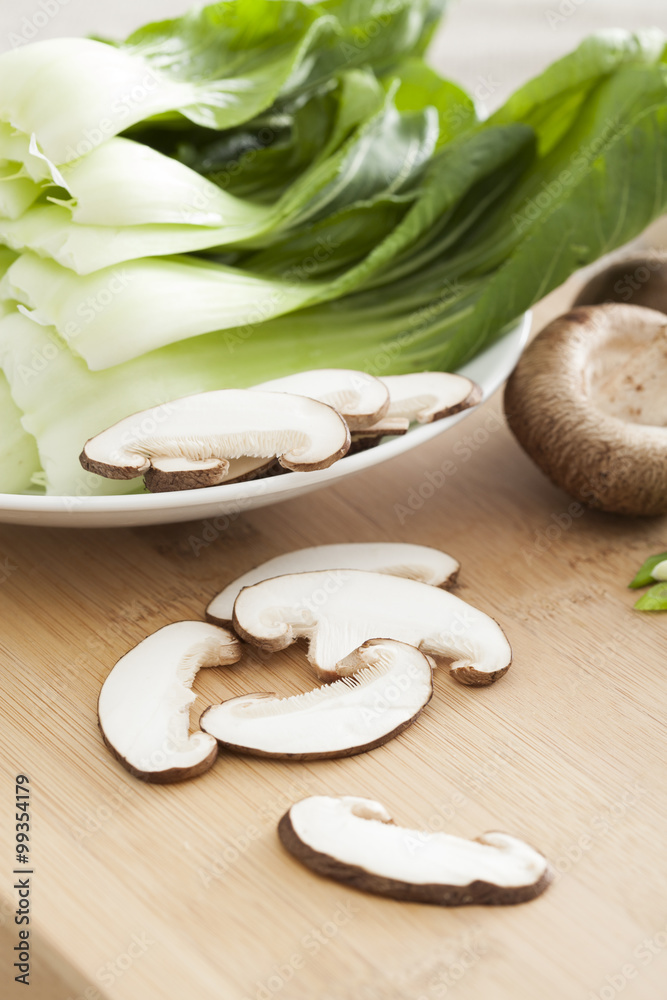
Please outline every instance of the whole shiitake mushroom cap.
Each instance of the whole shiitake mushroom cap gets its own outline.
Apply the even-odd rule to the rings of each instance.
[[[581,291],[574,303],[575,307],[616,302],[631,305],[640,306],[667,313],[667,252],[654,251],[649,254],[624,259],[616,262],[594,275]]]
[[[506,386],[504,407],[509,424],[520,444],[551,481],[587,506],[626,515],[657,515],[667,513],[667,317],[644,307],[610,304],[577,308],[549,324],[528,347]]]

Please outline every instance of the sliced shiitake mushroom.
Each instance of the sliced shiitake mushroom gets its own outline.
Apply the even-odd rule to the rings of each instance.
[[[380,379],[359,371],[344,369],[316,369],[297,373],[272,380],[253,387],[257,389],[304,395],[332,406],[341,414],[353,432],[375,423],[385,415],[390,405],[389,390]]]
[[[384,744],[402,732],[415,721],[432,696],[432,667],[429,659],[413,647],[395,641],[374,639],[368,642],[350,655],[342,666],[345,673],[353,671],[354,677],[345,676],[333,683],[306,693],[282,699],[270,693],[247,694],[208,708],[200,718],[200,728],[229,750],[267,757],[301,760],[345,757],[364,752]]]
[[[527,348],[505,389],[505,409],[509,424],[522,447],[553,483],[585,505],[607,511],[631,515],[655,515],[667,512],[667,393],[663,390],[667,380],[667,319],[664,314],[636,306],[611,304],[577,308],[549,324]]]
[[[423,424],[439,420],[476,405],[482,400],[482,391],[480,386],[463,376],[457,374],[444,372],[422,372],[395,376],[383,376],[382,380],[389,390],[390,402],[387,418],[404,418],[411,422],[415,420]]]
[[[268,651],[284,649],[302,636],[309,641],[308,658],[322,680],[333,680],[340,676],[346,657],[371,637],[383,636],[412,645],[428,655],[453,659],[450,670],[456,680],[469,685],[488,685],[508,671],[512,657],[511,648],[501,628],[493,619],[444,590],[417,581],[376,573],[347,569],[291,574],[263,581],[243,589],[234,604],[233,628],[241,638]]]
[[[352,434],[352,452],[362,451],[375,446],[385,437],[406,434],[411,422],[430,423],[447,417],[478,404],[482,398],[482,389],[468,378],[453,373],[439,372],[421,372],[395,376],[383,376],[381,380],[389,390],[390,402],[386,415],[376,423]]]
[[[228,665],[237,662],[242,654],[239,640],[226,630],[205,622],[181,621],[166,626],[147,637],[118,661],[105,681],[99,697],[98,714],[100,729],[105,742],[115,756],[130,773],[148,782],[165,783],[193,777],[207,770],[213,764],[218,752],[216,740],[202,732],[188,733],[189,709],[195,698],[191,686],[200,668]]]
[[[324,470],[348,452],[350,436],[346,422],[332,407],[307,397],[278,392],[226,389],[184,397],[125,418],[88,441],[80,458],[81,464],[87,470],[112,479],[129,479],[148,474],[147,487],[155,489],[191,489],[223,482],[229,472],[230,460],[251,457],[266,460],[277,457],[283,467],[298,471]]]
[[[554,873],[545,857],[523,841],[505,833],[489,832],[471,841],[440,832],[433,833],[397,826],[381,803],[366,798],[313,796],[294,804],[279,822],[278,831],[282,845],[299,861],[315,873],[367,892],[400,900],[449,906],[472,905],[510,905],[529,901],[540,895],[554,879]]]
[[[438,587],[448,587],[455,583],[460,567],[459,563],[452,557],[435,549],[425,546],[400,543],[349,543],[317,546],[294,551],[274,558],[254,568],[232,582],[213,599],[208,606],[206,612],[208,620],[221,624],[232,624],[234,603],[243,588],[273,577],[316,570],[360,569],[413,579]]]

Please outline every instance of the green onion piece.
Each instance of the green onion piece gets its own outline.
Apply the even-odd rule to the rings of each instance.
[[[630,589],[636,589],[648,586],[654,582],[654,578],[652,572],[661,562],[667,559],[667,551],[659,554],[652,556],[645,561],[635,577],[629,585]]]

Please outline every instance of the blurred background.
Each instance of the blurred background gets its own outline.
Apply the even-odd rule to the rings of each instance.
[[[461,82],[473,91],[477,88],[485,92],[484,100],[490,108],[498,104],[523,80],[536,73],[551,61],[575,46],[587,34],[604,28],[621,27],[634,30],[655,25],[667,30],[667,0],[451,0],[449,16],[435,43],[433,56],[439,70]],[[2,0],[0,19],[0,47],[5,50],[34,32],[34,39],[88,33],[121,37],[142,23],[181,14],[193,5],[189,0],[97,0]]]
[[[619,27],[634,30],[655,25],[667,32],[667,0],[451,0],[449,14],[435,41],[430,57],[440,72],[460,82],[491,111],[496,107],[522,82],[577,45],[584,36],[598,30]],[[48,37],[89,34],[120,38],[147,21],[180,15],[193,5],[191,0],[78,0],[10,0],[2,0],[0,18],[0,50]],[[652,227],[649,237],[653,244],[667,245],[667,221],[663,220]]]

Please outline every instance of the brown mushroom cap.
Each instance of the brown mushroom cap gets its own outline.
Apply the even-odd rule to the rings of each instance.
[[[609,266],[598,273],[584,286],[574,303],[575,307],[586,305],[593,305],[614,302],[645,307],[667,313],[667,253],[655,251],[643,256],[636,256],[619,261]]]
[[[636,306],[612,304],[576,309],[550,323],[528,347],[505,388],[505,410],[509,425],[521,445],[552,482],[589,507],[622,514],[650,516],[667,512],[667,394],[664,390],[667,373],[667,321],[662,313]]]

